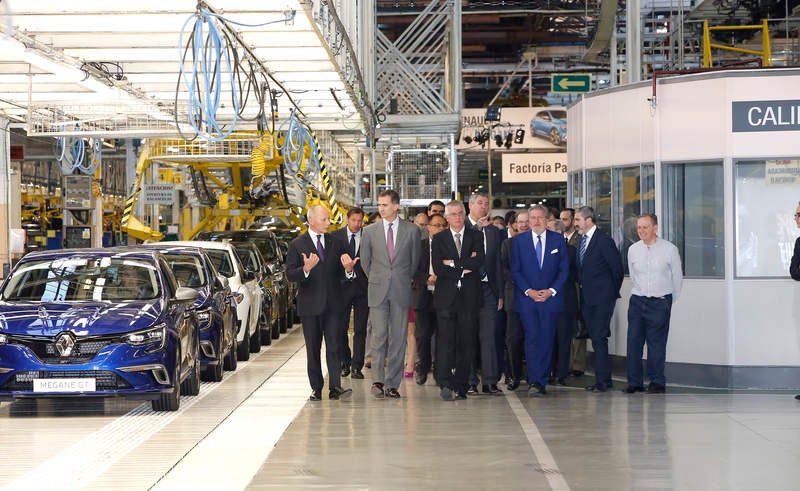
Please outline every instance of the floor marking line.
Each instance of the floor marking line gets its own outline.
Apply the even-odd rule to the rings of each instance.
[[[569,491],[570,488],[561,472],[539,430],[529,413],[524,407],[515,392],[509,391],[505,391],[507,401],[523,430],[538,462],[541,470],[546,478],[551,489],[555,491]]]

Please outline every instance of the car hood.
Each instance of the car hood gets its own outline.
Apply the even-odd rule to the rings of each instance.
[[[93,302],[69,303],[45,302],[0,302],[0,332],[19,335],[54,336],[63,331],[71,331],[77,335],[104,335],[122,333],[143,329],[153,325],[161,318],[164,307],[160,299],[119,303]]]

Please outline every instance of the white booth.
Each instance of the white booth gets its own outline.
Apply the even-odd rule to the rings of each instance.
[[[789,279],[788,268],[798,230],[792,217],[800,201],[800,69],[762,69],[707,72],[652,80],[590,93],[568,108],[569,134],[568,145],[569,201],[573,206],[590,205],[596,210],[599,227],[614,238],[621,250],[627,274],[627,248],[637,240],[635,215],[654,211],[659,219],[660,235],[679,246],[685,272],[683,291],[673,310],[667,353],[667,383],[734,388],[800,388],[800,283]],[[631,283],[626,276],[621,299],[616,306],[609,349],[617,367],[622,366],[626,351],[627,309]]]

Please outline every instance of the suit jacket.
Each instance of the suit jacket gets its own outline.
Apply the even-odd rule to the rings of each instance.
[[[501,267],[503,271],[504,281],[504,310],[509,313],[513,310],[515,290],[513,279],[511,275],[510,264],[511,266],[512,242],[511,238],[506,238],[501,245],[501,252],[500,256],[501,260]]]
[[[436,234],[433,238],[431,247],[432,259],[434,271],[437,276],[436,286],[433,297],[435,309],[445,309],[452,308],[460,293],[466,305],[475,307],[475,314],[482,305],[483,296],[480,278],[480,269],[484,262],[483,235],[476,230],[465,228],[462,243],[461,255],[459,256],[451,230],[448,228]],[[443,264],[443,260],[453,260],[455,264],[454,268]],[[465,269],[472,272],[462,276]],[[458,285],[461,281],[461,291],[459,292]]]
[[[419,227],[410,222],[400,219],[395,235],[394,261],[390,262],[386,246],[386,239],[382,220],[368,226],[362,230],[362,238],[360,254],[362,267],[368,279],[368,306],[373,307],[378,306],[388,298],[402,307],[411,308],[412,278],[417,268],[419,261],[421,244]]]
[[[793,279],[800,281],[800,236],[796,241],[793,254],[790,265],[790,274]]]
[[[568,246],[571,246],[577,248],[581,237],[581,234],[576,230],[572,235],[567,242]]]
[[[430,239],[426,238],[421,241],[420,261],[412,281],[413,298],[412,303],[413,308],[420,310],[433,309],[433,300],[432,293],[427,287],[427,281],[429,276],[430,258]]]
[[[355,279],[344,284],[345,294],[353,296],[366,296],[367,292],[367,277],[361,265],[361,260],[355,264],[354,271],[356,275]],[[330,234],[333,238],[339,242],[342,249],[345,253],[351,254],[349,244],[347,226],[336,230]],[[355,256],[360,258],[360,246]],[[363,240],[363,232],[362,234],[362,242]],[[363,242],[358,245],[363,245]]]
[[[484,266],[480,273],[485,272],[487,276],[490,287],[497,297],[501,299],[505,297],[504,283],[502,267],[500,261],[500,245],[506,230],[501,231],[493,225],[489,225],[483,229],[486,238]],[[470,229],[477,231],[477,228],[473,226],[467,217],[465,221],[465,226]]]
[[[618,298],[623,279],[623,272],[621,256],[614,241],[607,235],[596,229],[586,248],[583,261],[577,268],[579,285],[582,293],[581,298],[582,304],[591,306],[606,303],[614,304]],[[579,243],[576,249],[580,247]]]
[[[534,240],[532,231],[517,235],[512,240],[511,264],[510,268],[515,287],[514,310],[521,313],[530,312],[541,309],[553,313],[562,312],[564,304],[564,286],[569,273],[569,257],[565,237],[561,234],[545,230],[545,248],[541,268],[536,256]],[[527,289],[540,290],[554,288],[558,294],[549,298],[544,302],[536,302],[523,294]]]
[[[317,254],[316,246],[308,231],[293,240],[289,246],[286,259],[286,273],[289,280],[298,284],[297,299],[297,311],[299,316],[321,315],[326,312],[338,312],[343,310],[340,293],[342,289],[342,284],[348,281],[345,276],[345,272],[339,257],[345,252],[338,241],[332,238],[331,234],[324,234],[324,246],[325,260],[320,262],[311,270],[307,279],[303,271],[303,252],[307,255],[311,253]]]

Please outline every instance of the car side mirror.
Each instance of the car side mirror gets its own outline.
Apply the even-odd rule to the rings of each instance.
[[[175,297],[175,301],[179,303],[193,303],[197,300],[198,296],[198,292],[196,289],[187,287],[178,287],[176,291]]]
[[[217,289],[219,289],[224,290],[229,288],[229,283],[228,278],[220,274],[218,274],[215,282]]]

